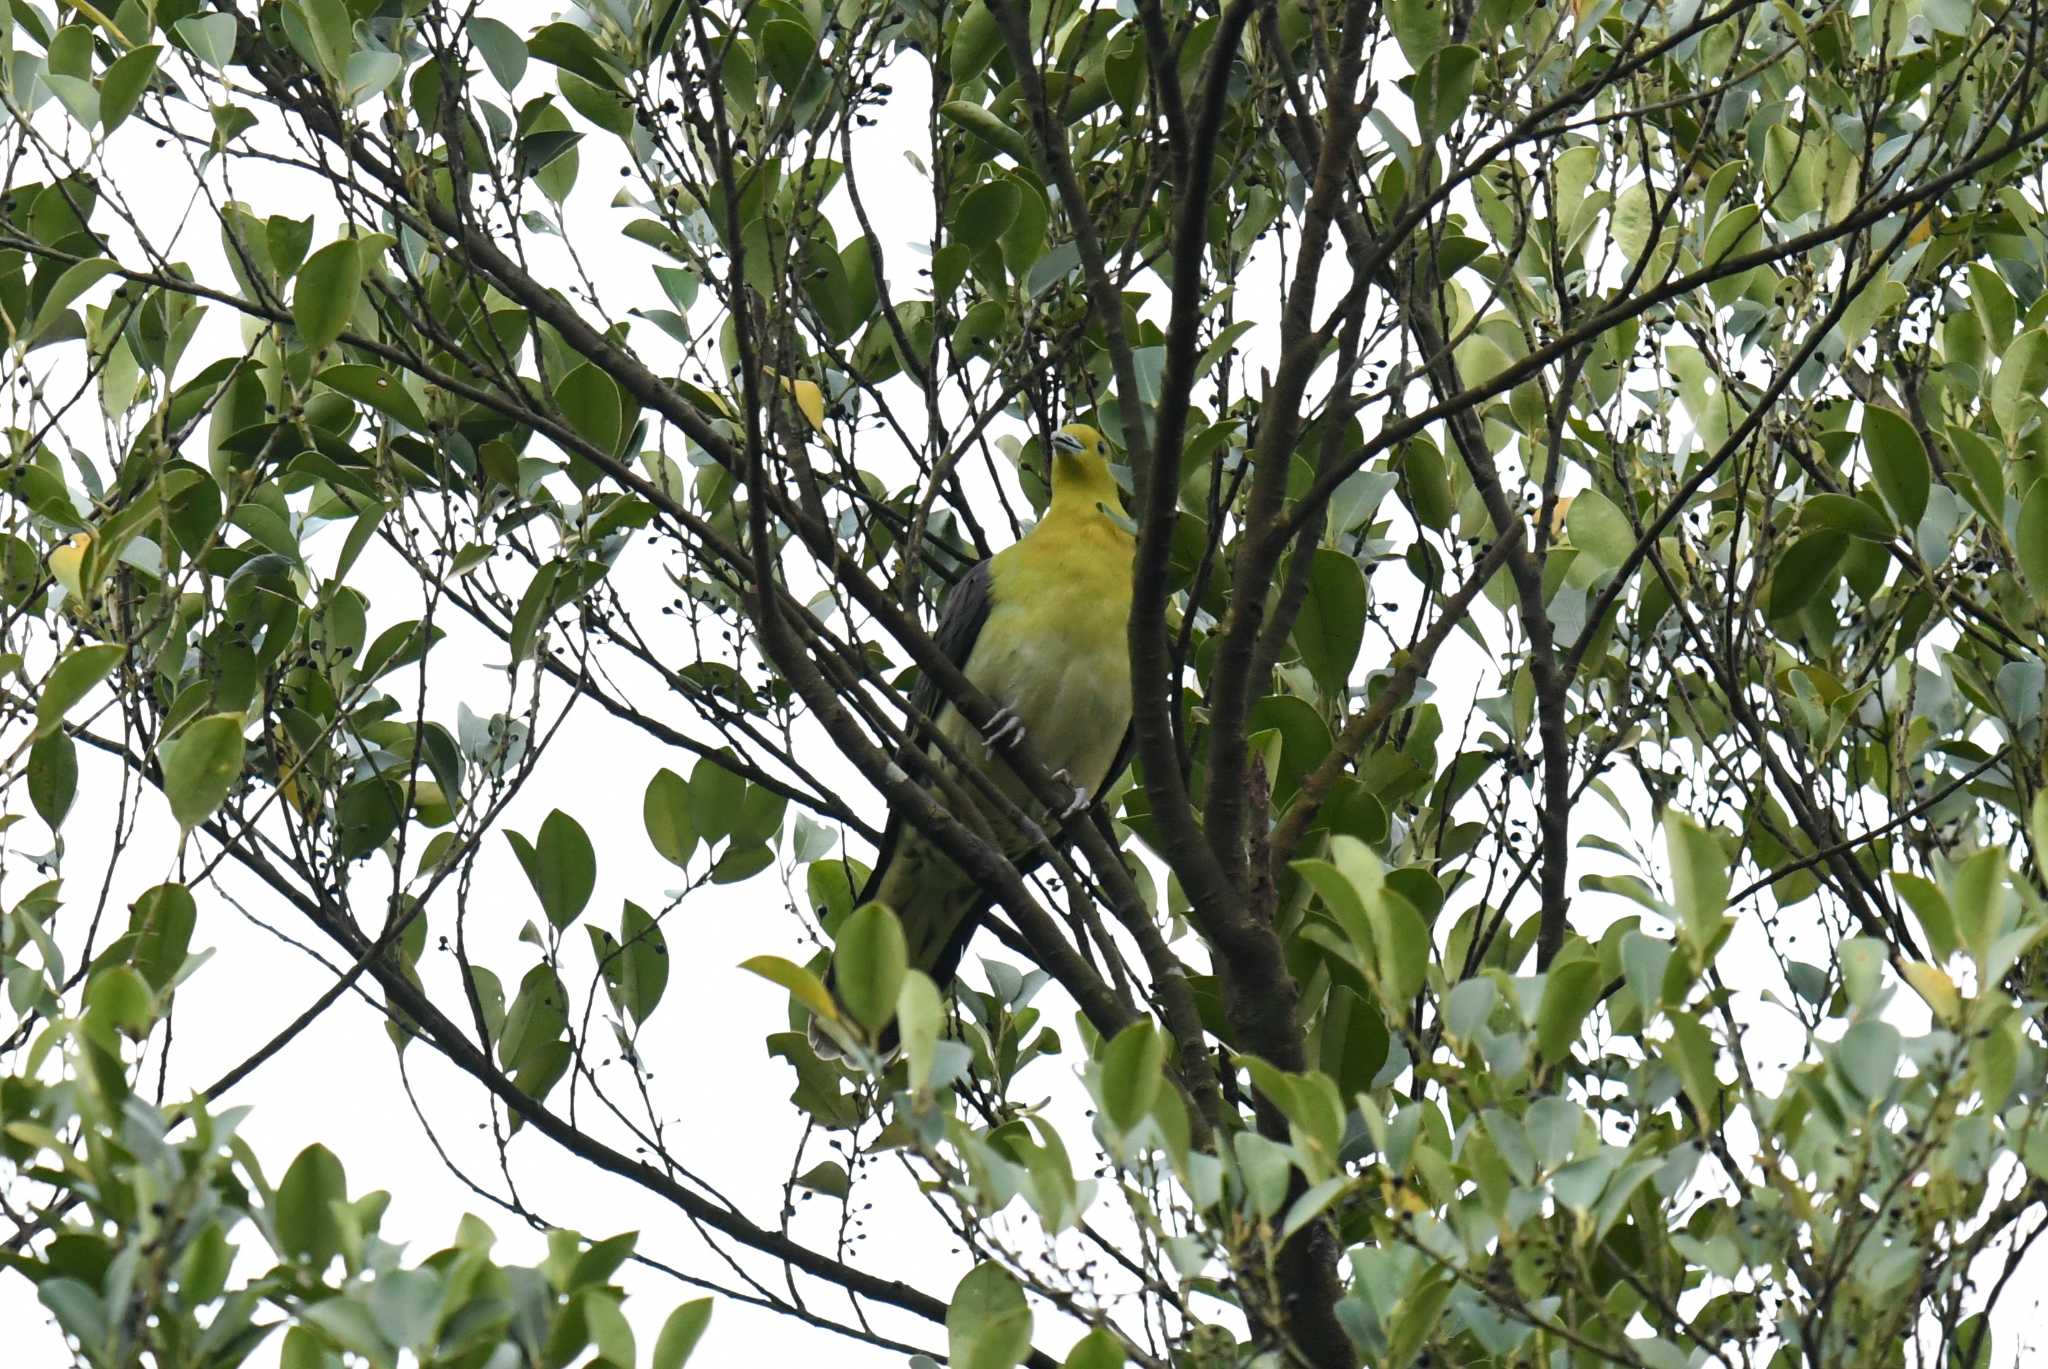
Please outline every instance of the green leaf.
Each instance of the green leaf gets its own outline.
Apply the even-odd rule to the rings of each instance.
[[[1416,72],[1411,91],[1421,141],[1426,144],[1447,131],[1465,112],[1478,77],[1481,54],[1477,48],[1466,44],[1452,44],[1433,51]]]
[[[276,1190],[274,1202],[274,1224],[280,1255],[304,1261],[316,1277],[339,1250],[340,1237],[331,1205],[346,1201],[345,1171],[339,1159],[323,1145],[315,1143],[299,1153]]]
[[[1291,1148],[1251,1131],[1243,1131],[1233,1137],[1233,1147],[1244,1182],[1246,1195],[1258,1217],[1268,1220],[1276,1216],[1285,1202],[1294,1165]]]
[[[833,1197],[844,1199],[850,1193],[851,1180],[844,1166],[836,1161],[826,1161],[815,1165],[795,1180],[797,1186]]]
[[[109,1340],[109,1330],[106,1306],[98,1292],[79,1280],[61,1277],[46,1277],[37,1284],[37,1296],[54,1314],[62,1330],[78,1339],[82,1346],[99,1347]]]
[[[381,1270],[368,1291],[367,1304],[373,1322],[381,1336],[394,1346],[421,1349],[431,1344],[439,1321],[444,1290],[441,1278],[431,1268],[400,1269]],[[352,1234],[343,1249],[350,1250],[355,1241]]]
[[[715,758],[707,756],[700,759],[693,768],[690,783],[690,821],[703,841],[715,841],[731,833],[745,799],[746,781]]]
[[[360,246],[352,239],[343,238],[323,248],[309,259],[298,273],[292,300],[293,320],[307,349],[318,350],[337,340],[346,327],[359,299],[362,276]]]
[[[1426,527],[1440,531],[1448,528],[1456,508],[1449,476],[1442,457],[1433,444],[1424,439],[1414,439],[1402,446],[1397,469],[1402,489],[1420,522]]]
[[[161,991],[172,983],[188,957],[197,915],[196,903],[185,885],[166,882],[147,891],[132,905],[128,936],[133,939],[127,951],[132,962],[154,989]]]
[[[1605,572],[1617,571],[1636,548],[1638,538],[1625,513],[1598,489],[1588,487],[1573,497],[1565,515],[1565,527],[1573,546]]]
[[[507,831],[507,836],[549,920],[557,930],[565,929],[583,912],[593,892],[596,874],[595,851],[584,829],[570,815],[555,809],[543,822],[536,840],[531,843],[519,833]]]
[[[624,402],[619,388],[609,375],[591,363],[585,362],[570,370],[556,386],[554,402],[570,426],[594,447],[607,454],[615,453],[624,437],[623,426]]]
[[[1836,568],[1848,546],[1848,536],[1839,532],[1822,531],[1802,534],[1783,554],[1772,571],[1767,594],[1767,613],[1774,621],[1790,617],[1816,598],[1831,596],[1839,579]]]
[[[566,173],[572,184],[577,160],[572,154],[585,135],[581,132],[565,128],[536,127],[519,140],[518,165],[522,176],[536,178],[560,161],[567,169]]]
[[[1033,162],[1029,143],[1022,133],[1006,124],[994,113],[978,104],[964,101],[947,101],[940,106],[939,114],[956,126],[982,140],[991,150],[1010,156],[1021,165],[1031,166]]]
[[[67,733],[60,729],[34,741],[29,753],[26,780],[31,804],[53,832],[60,828],[76,796],[78,772],[75,744]]]
[[[1871,460],[1874,479],[1886,503],[1908,533],[1917,528],[1926,511],[1932,479],[1931,463],[1919,434],[1906,419],[1886,408],[1866,405],[1863,420],[1863,438]]]
[[[969,191],[954,210],[950,222],[953,237],[976,252],[997,242],[1016,220],[1024,192],[1013,180],[1003,177],[982,184]]]
[[[1665,1053],[1668,1061],[1676,1066],[1684,1088],[1703,1119],[1716,1119],[1720,1088],[1716,1072],[1717,1051],[1711,1035],[1697,1017],[1689,1011],[1674,1009],[1667,1015],[1673,1032]]]
[[[188,832],[216,811],[243,772],[245,714],[235,712],[214,714],[192,722],[159,747],[164,789],[181,828]]]
[[[1640,262],[1649,240],[1652,223],[1652,201],[1648,187],[1637,181],[1624,188],[1617,197],[1611,212],[1613,240],[1630,266]]]
[[[1876,1102],[1886,1095],[1894,1079],[1901,1052],[1902,1036],[1896,1027],[1880,1020],[1863,1020],[1852,1025],[1835,1046],[1833,1059],[1845,1082],[1865,1101]]]
[[[871,1032],[879,1032],[892,1018],[908,967],[907,945],[895,912],[879,902],[858,907],[838,931],[833,959],[833,989],[851,1017]]]
[[[1760,228],[1761,208],[1753,204],[1743,204],[1732,208],[1710,231],[1702,251],[1703,264],[1711,267],[1746,254],[1760,245]],[[1726,281],[1718,283],[1727,289]]]
[[[513,615],[507,635],[507,643],[512,662],[516,665],[532,659],[541,641],[540,628],[551,616],[556,606],[555,591],[560,575],[560,562],[550,562],[539,569],[527,586]]]
[[[1430,56],[1445,45],[1447,37],[1442,6],[1429,0],[1392,0],[1387,11],[1392,30],[1411,69],[1420,67]]]
[[[366,364],[344,364],[327,368],[314,377],[321,383],[344,395],[369,405],[418,432],[426,432],[428,424],[416,401],[395,376],[379,367]]]
[[[1433,946],[1428,927],[1414,906],[1398,894],[1385,890],[1367,903],[1378,954],[1378,969],[1384,993],[1395,1003],[1405,1003],[1419,992],[1425,980]]]
[[[759,40],[765,64],[784,91],[797,92],[813,67],[817,51],[817,39],[807,26],[791,19],[777,18],[761,24]]]
[[[865,884],[868,872],[866,867],[845,858],[814,861],[807,870],[805,895],[809,906],[828,930],[835,928],[838,920],[852,911],[857,893]]]
[[[1002,50],[1003,38],[995,16],[985,0],[971,0],[960,12],[960,17],[951,34],[948,68],[952,86],[958,89],[979,78]]]
[[[45,69],[40,78],[42,83],[52,91],[76,123],[84,129],[91,130],[101,122],[99,92],[90,81],[79,77],[67,76]]]
[[[323,1338],[362,1357],[363,1363],[378,1365],[395,1364],[397,1359],[395,1348],[389,1345],[378,1331],[367,1306],[362,1302],[340,1296],[307,1307],[299,1319],[306,1325],[318,1329]],[[319,1369],[330,1369],[334,1359],[330,1356],[319,1362]],[[287,1369],[302,1369],[290,1365]]]
[[[381,848],[397,829],[404,816],[407,800],[404,790],[390,777],[373,776],[351,784],[340,793],[335,804],[336,854],[345,860],[365,856]]]
[[[643,798],[643,820],[649,839],[664,859],[679,867],[686,867],[699,842],[692,822],[691,786],[683,777],[664,767],[650,780]]]
[[[1646,1020],[1657,1012],[1665,1002],[1666,977],[1673,958],[1674,947],[1669,943],[1633,930],[1624,934],[1621,946],[1624,974],[1629,987],[1642,1007]]]
[[[33,322],[27,330],[23,342],[32,342],[49,329],[63,314],[66,309],[96,283],[119,269],[118,263],[106,258],[94,258],[72,264],[59,275],[43,299]]]
[[[2024,502],[2014,525],[2014,548],[2023,575],[2037,602],[2048,605],[2048,479],[2037,479]]]
[[[1123,1028],[1104,1050],[1100,1075],[1101,1101],[1108,1120],[1118,1131],[1127,1132],[1149,1115],[1162,1086],[1167,1041],[1148,1019],[1141,1019]]]
[[[944,1005],[938,990],[931,979],[921,971],[911,970],[905,976],[898,994],[896,1010],[899,1038],[907,1067],[907,1084],[913,1090],[923,1089],[930,1081],[936,1057],[937,1044],[944,1026]]]
[[[1325,1179],[1303,1193],[1290,1208],[1281,1228],[1281,1240],[1287,1241],[1316,1218],[1338,1197],[1358,1181],[1346,1174]]]
[[[525,45],[531,57],[569,71],[603,88],[617,89],[620,83],[611,59],[587,31],[565,22],[554,22],[545,26],[532,35]]]
[[[712,1298],[704,1297],[680,1305],[670,1315],[658,1336],[650,1362],[650,1369],[679,1369],[687,1363],[710,1322],[714,1306]]]
[[[1014,1369],[1030,1354],[1033,1317],[1023,1292],[1009,1273],[994,1263],[979,1264],[956,1285],[947,1314],[949,1369]]]
[[[618,985],[623,1007],[636,1023],[644,1023],[662,1000],[669,974],[668,944],[658,922],[636,903],[627,900],[623,911],[620,938],[622,972]]]
[[[126,648],[116,644],[103,644],[78,648],[67,654],[51,672],[37,701],[37,724],[32,737],[38,740],[52,734],[62,726],[66,714],[115,669],[125,655]]]
[[[579,1300],[591,1341],[603,1359],[613,1365],[628,1366],[636,1364],[637,1356],[632,1330],[614,1296],[599,1287],[584,1291]]]
[[[1537,1019],[1537,1036],[1539,1051],[1546,1060],[1554,1063],[1565,1058],[1576,1040],[1585,1017],[1599,1000],[1604,988],[1604,980],[1598,960],[1581,959],[1555,965],[1547,972]]]
[[[1072,1347],[1062,1364],[1062,1369],[1123,1369],[1127,1359],[1123,1346],[1112,1333],[1101,1327],[1093,1329]]]
[[[547,964],[533,966],[522,978],[519,990],[505,1016],[499,1043],[500,1060],[509,1067],[516,1068],[541,1058],[563,1038],[568,1021],[566,994],[560,979]]]
[[[1391,1039],[1383,1016],[1368,997],[1341,984],[1331,988],[1320,1031],[1320,1066],[1347,1096],[1366,1091],[1388,1058]]]
[[[1307,595],[1292,633],[1304,664],[1327,695],[1343,692],[1362,643],[1368,596],[1364,575],[1355,558],[1333,548],[1315,548]]]
[[[225,69],[234,51],[237,26],[232,14],[215,13],[181,19],[173,27],[173,33],[192,54],[203,62],[218,69]]]
[[[1998,371],[1991,384],[1989,401],[1991,412],[2000,429],[2010,437],[2017,435],[2048,389],[2048,332],[2036,327],[2016,336],[2002,355]]]
[[[747,784],[739,811],[735,817],[731,834],[735,844],[752,843],[772,843],[779,837],[788,803],[786,796],[762,785]]]
[[[710,878],[714,884],[730,884],[742,882],[773,865],[775,857],[773,849],[765,844],[747,845],[735,841],[713,865]]]
[[[153,996],[147,983],[135,970],[125,965],[116,965],[97,972],[88,983],[84,1000],[89,1018],[137,1038],[146,1035],[155,1019]]]
[[[1893,537],[1894,529],[1881,513],[1862,500],[1850,496],[1834,494],[1819,494],[1808,499],[1800,506],[1799,525],[1804,529],[1842,532],[1868,541],[1887,542]]]
[[[1981,1311],[1964,1319],[1946,1336],[1951,1352],[1945,1362],[1959,1369],[1987,1369],[1999,1362],[1994,1356],[1994,1331]],[[1975,4],[1961,3],[1955,7],[1965,25],[1977,15]],[[1931,3],[1926,9],[1931,18],[1937,11]]]
[[[294,0],[283,12],[287,35],[294,38],[294,47],[311,47],[309,58],[329,80],[338,81],[343,78],[348,60],[354,50],[351,13],[345,0]],[[305,44],[298,43],[294,29],[294,19],[304,22]]]
[[[1668,854],[1672,869],[1674,894],[1683,940],[1696,951],[1710,945],[1720,932],[1730,886],[1728,860],[1716,836],[1684,814],[1674,810],[1666,814],[1665,824]]]

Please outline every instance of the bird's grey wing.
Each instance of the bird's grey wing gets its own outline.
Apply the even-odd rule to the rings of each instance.
[[[968,569],[949,589],[941,603],[933,638],[935,647],[957,668],[964,668],[988,616],[992,599],[990,563],[986,558]],[[927,749],[929,740],[921,720],[934,723],[946,700],[942,689],[928,673],[921,673],[909,696],[915,716],[908,720],[909,737],[906,746]],[[875,865],[858,901],[870,902],[895,854],[901,835],[904,820],[892,806],[878,850]]]
[[[964,670],[989,613],[992,599],[990,561],[985,559],[972,566],[949,590],[941,603],[938,621],[933,633],[934,645],[955,667]],[[922,673],[912,693],[912,701],[924,717],[935,719],[946,697],[935,679]]]

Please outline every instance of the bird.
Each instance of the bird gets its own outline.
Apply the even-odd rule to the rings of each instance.
[[[1048,813],[997,754],[1006,747],[1021,747],[1074,793],[1074,801],[1056,817],[1069,818],[1100,796],[1121,772],[1129,756],[1132,712],[1127,631],[1136,537],[1122,510],[1108,442],[1094,427],[1076,423],[1061,428],[1050,438],[1050,503],[1042,519],[1017,542],[968,569],[946,593],[940,608],[933,644],[1000,709],[985,735],[975,729],[927,676],[913,688],[912,704],[959,757],[986,776],[1022,812],[1040,823]],[[873,869],[855,904],[882,903],[895,913],[904,934],[909,963],[945,991],[994,896],[892,807]],[[1037,862],[1029,833],[991,816],[990,827],[1003,852],[1026,870]],[[950,770],[954,763],[918,735],[910,742]]]

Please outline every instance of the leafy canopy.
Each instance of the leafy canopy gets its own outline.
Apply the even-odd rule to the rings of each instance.
[[[2048,554],[2048,299],[2038,14],[1938,0],[1184,3],[587,0],[556,18],[422,0],[16,4],[0,22],[0,341],[7,349],[0,643],[9,785],[4,923],[6,1255],[86,1364],[237,1362],[273,1335],[291,1365],[636,1363],[615,1272],[691,1227],[718,1248],[687,1276],[878,1347],[968,1366],[1166,1364],[1985,1365],[2047,1182],[2040,968]],[[1017,752],[1021,792],[935,766],[911,671],[978,725],[995,714],[919,626],[961,568],[1015,538],[1045,501],[1046,435],[1071,419],[1107,432],[1124,460],[1139,557],[1131,631],[1136,763],[1095,812],[1045,831],[1028,879],[986,837],[1023,792],[1056,807],[1063,787]],[[336,1156],[308,1148],[272,1189],[220,1100],[354,987],[375,997],[398,1051],[429,1051],[484,1087],[505,1177],[535,1134],[647,1192],[647,1232],[590,1243],[558,1229],[539,1268],[499,1266],[479,1223],[422,1261],[378,1238],[384,1194],[350,1197]],[[765,1045],[791,1106],[745,1126],[789,1139],[783,1213],[752,1216],[696,1177],[654,1019],[685,974],[744,1017],[747,978],[704,963],[718,912],[745,907],[749,968],[790,996]],[[950,1000],[906,965],[890,909],[852,906],[888,804],[984,884],[996,907],[980,967]],[[235,1011],[201,962],[248,900],[338,964],[334,987],[237,1062],[169,1060],[169,1010]],[[962,1246],[951,1297],[843,1239],[868,1202]],[[648,1359],[682,1364],[711,1306],[686,1301]],[[620,788],[642,794],[643,835],[599,813]],[[822,941],[837,938],[842,993],[824,989]],[[801,1300],[799,1274],[856,1300]],[[850,1048],[818,1056],[813,1016]]]

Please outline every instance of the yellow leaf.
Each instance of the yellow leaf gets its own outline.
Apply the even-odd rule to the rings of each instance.
[[[82,564],[91,540],[90,534],[80,532],[49,554],[48,563],[53,576],[65,589],[71,599],[82,602],[85,597],[81,581]]]
[[[786,392],[790,394],[796,405],[814,431],[824,433],[826,408],[823,391],[816,383],[807,379],[784,377],[771,370],[767,373],[775,377]]]
[[[817,1016],[829,1020],[838,1020],[839,1012],[829,992],[814,973],[782,957],[763,955],[751,958],[741,963],[740,967],[785,988]]]
[[[1962,1005],[1959,991],[1949,976],[1937,966],[1924,962],[1909,962],[1902,967],[1902,974],[1907,981],[1928,1004],[1939,1021],[1946,1025],[1952,1025],[1960,1019]]]

